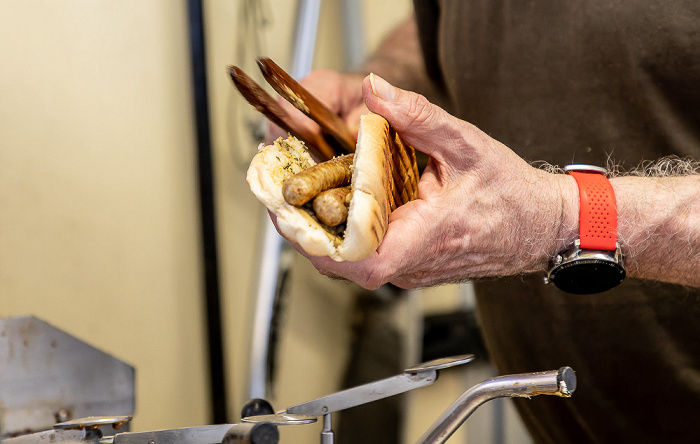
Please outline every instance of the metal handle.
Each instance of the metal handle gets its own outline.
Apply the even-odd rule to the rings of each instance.
[[[392,396],[434,383],[437,378],[437,373],[434,369],[415,373],[405,373],[331,394],[317,399],[287,408],[285,413],[310,415],[316,417],[343,410]]]
[[[543,372],[501,376],[490,379],[474,386],[457,399],[433,424],[416,443],[419,444],[440,444],[445,442],[466,420],[481,404],[498,397],[528,397],[546,394],[565,397],[570,397],[576,388],[576,377],[574,371],[569,367],[563,367],[558,370]]]

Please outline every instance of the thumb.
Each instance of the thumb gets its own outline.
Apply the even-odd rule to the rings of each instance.
[[[476,127],[452,116],[441,108],[429,102],[424,96],[395,87],[380,77],[372,73],[363,80],[363,96],[368,109],[384,117],[406,142],[418,150],[437,158],[446,158],[456,155],[465,156],[467,147],[476,145],[468,140],[478,136],[479,131]]]

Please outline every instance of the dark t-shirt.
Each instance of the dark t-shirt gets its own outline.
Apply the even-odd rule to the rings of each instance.
[[[696,0],[561,1],[549,0],[415,0],[415,5],[426,63],[433,80],[443,88],[450,100],[447,111],[474,124],[530,161],[542,160],[559,165],[583,163],[605,166],[609,159],[627,168],[671,154],[700,160],[700,3]],[[700,291],[677,286],[629,280],[618,288],[598,295],[574,296],[542,284],[543,274],[477,283],[478,309],[485,340],[500,374],[556,369],[567,364],[576,370],[579,382],[577,392],[568,400],[542,396],[515,402],[537,443],[592,442],[697,442],[696,421],[700,414]]]

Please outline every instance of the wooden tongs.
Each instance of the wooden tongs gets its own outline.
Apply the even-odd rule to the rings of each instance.
[[[257,59],[257,63],[266,81],[285,99],[320,126],[323,134],[315,133],[301,125],[288,114],[272,96],[239,68],[235,66],[229,66],[229,72],[235,86],[247,101],[279,127],[305,142],[309,150],[321,161],[328,160],[338,155],[351,153],[355,151],[355,139],[345,122],[328,108],[270,59],[265,57]]]

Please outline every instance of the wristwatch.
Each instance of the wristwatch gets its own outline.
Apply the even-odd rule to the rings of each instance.
[[[579,238],[570,246],[556,255],[552,260],[545,279],[545,284],[552,283],[565,292],[576,294],[592,294],[606,291],[620,284],[624,279],[626,274],[623,264],[623,258],[617,239],[617,216],[615,196],[612,186],[605,176],[606,169],[588,165],[569,165],[563,169],[577,181],[579,189],[580,209]]]

